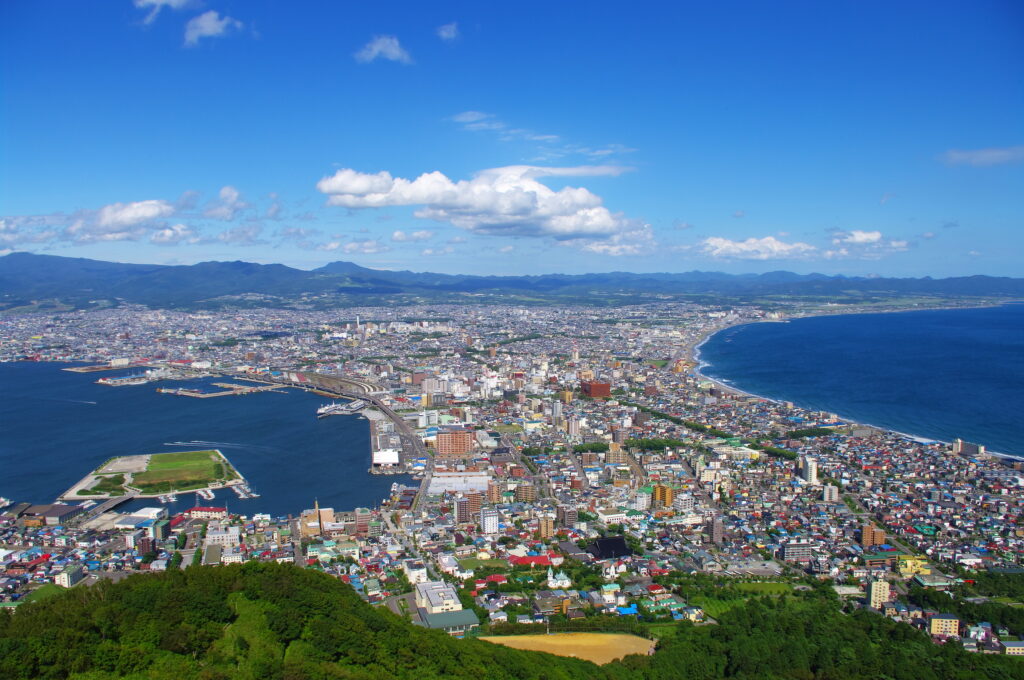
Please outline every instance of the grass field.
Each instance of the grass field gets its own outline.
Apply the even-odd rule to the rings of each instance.
[[[157,492],[175,490],[183,490],[204,487],[215,481],[234,478],[234,474],[224,462],[218,451],[206,450],[152,455],[144,472],[133,474],[132,485],[146,492]]]
[[[740,590],[758,594],[778,595],[785,594],[792,592],[792,587],[789,583],[773,582],[748,582],[744,583],[736,583],[732,586]]]
[[[459,565],[464,569],[477,569],[485,567],[506,568],[510,565],[507,561],[495,559],[483,560],[475,558],[467,558],[458,561]]]
[[[42,586],[33,591],[29,594],[22,598],[21,602],[31,602],[45,599],[60,594],[66,590],[60,586],[50,583]]]
[[[483,636],[478,639],[518,649],[545,652],[561,656],[580,658],[599,664],[606,664],[631,654],[648,654],[653,647],[653,641],[635,635],[614,633],[559,633],[550,635]]]

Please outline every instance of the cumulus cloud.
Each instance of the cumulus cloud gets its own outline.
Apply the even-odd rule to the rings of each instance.
[[[877,230],[870,231],[858,230],[844,231],[840,230],[833,232],[832,239],[833,248],[824,252],[823,257],[830,259],[879,259],[890,254],[907,250],[910,246],[909,242],[905,240],[885,238],[881,232]]]
[[[411,233],[407,233],[401,230],[395,230],[392,235],[391,240],[397,242],[425,241],[433,238],[434,232],[427,230],[418,230]]]
[[[948,165],[966,165],[978,167],[998,165],[1024,161],[1024,145],[1019,146],[999,147],[971,150],[963,150],[955,149],[945,152],[941,158]]]
[[[401,45],[397,37],[389,35],[376,36],[354,55],[357,62],[364,63],[374,62],[378,58],[405,64],[413,64],[411,56]]]
[[[316,248],[319,250],[326,251],[339,251],[348,254],[376,254],[386,252],[390,250],[390,248],[377,239],[356,239],[346,243],[341,241],[334,241],[322,244]]]
[[[149,239],[151,243],[162,245],[176,245],[183,242],[189,242],[193,243],[198,240],[195,231],[189,226],[182,224],[177,224],[170,226],[161,228],[153,231]]]
[[[0,244],[7,245],[64,241],[81,244],[86,243],[142,239],[150,231],[167,226],[162,220],[174,214],[177,210],[175,206],[165,200],[154,199],[134,202],[112,203],[95,210],[79,210],[69,215],[62,213],[22,216],[8,216],[0,219]]]
[[[228,16],[221,16],[215,10],[210,10],[193,18],[185,25],[184,44],[189,47],[197,45],[200,39],[204,38],[225,36],[229,31],[243,28],[242,22]]]
[[[95,222],[98,227],[105,229],[116,229],[133,226],[156,219],[167,217],[174,213],[174,207],[164,200],[145,200],[131,203],[116,203],[105,206],[98,211]]]
[[[442,25],[437,28],[437,36],[444,41],[449,42],[456,40],[459,36],[458,26],[456,22],[446,24]]]
[[[0,218],[0,245],[6,249],[21,245],[41,243],[45,243],[56,239],[60,234],[50,216],[18,216],[12,217]]]
[[[652,253],[657,245],[651,227],[647,225],[634,225],[634,228],[614,234],[610,238],[603,240],[589,240],[581,244],[581,248],[585,251],[614,257],[644,255]]]
[[[227,221],[233,220],[238,212],[248,207],[248,204],[242,201],[240,192],[232,186],[224,186],[219,192],[218,199],[210,203],[204,212],[204,216],[215,219]]]
[[[317,189],[328,196],[328,204],[350,208],[374,208],[398,206],[419,206],[414,214],[418,217],[452,224],[471,232],[512,236],[538,236],[564,240],[587,238],[605,238],[636,228],[634,222],[603,207],[601,198],[584,188],[568,187],[556,191],[537,180],[547,177],[614,176],[628,170],[620,166],[543,167],[523,165],[483,170],[469,180],[453,181],[438,171],[423,174],[413,180],[392,176],[385,171],[369,175],[346,168],[320,180]]]
[[[442,248],[427,248],[421,251],[421,256],[439,256],[451,254],[455,251],[451,246],[446,246]]]
[[[818,250],[810,244],[801,242],[787,243],[779,240],[772,236],[768,236],[759,239],[751,237],[741,241],[727,239],[722,237],[710,237],[705,239],[699,244],[701,252],[713,258],[726,259],[755,260],[798,259],[810,256]]]
[[[181,9],[189,4],[192,0],[134,0],[135,7],[141,9],[149,9],[150,11],[143,20],[143,24],[151,24],[157,17],[163,7],[167,7],[174,10]]]
[[[853,230],[848,232],[842,231],[835,232],[832,239],[833,244],[838,245],[842,244],[857,245],[873,244],[881,241],[882,235],[880,231],[869,231]]]

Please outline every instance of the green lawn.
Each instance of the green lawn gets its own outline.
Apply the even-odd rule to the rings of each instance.
[[[792,584],[776,582],[751,582],[747,583],[736,583],[732,585],[739,590],[760,594],[764,594],[777,595],[790,593],[792,590]]]
[[[503,425],[498,425],[493,428],[496,431],[502,434],[522,432],[523,430],[522,426],[515,424],[501,424]]]
[[[725,612],[733,608],[741,606],[747,602],[747,598],[717,599],[701,597],[697,597],[692,599],[691,603],[702,608],[707,616],[714,618],[718,617]]]
[[[32,592],[21,599],[21,602],[31,602],[45,599],[59,594],[65,591],[65,589],[55,584],[46,584]]]
[[[459,560],[460,567],[464,569],[477,569],[487,567],[499,568],[508,567],[508,562],[504,561],[505,560],[493,559],[483,560],[475,558],[468,558]]]
[[[236,475],[224,461],[219,452],[212,450],[158,454],[153,454],[144,472],[134,474],[131,484],[148,493],[155,493],[202,488],[215,481],[233,479]]]

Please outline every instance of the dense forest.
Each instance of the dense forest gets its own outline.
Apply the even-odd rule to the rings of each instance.
[[[636,656],[600,667],[584,661],[516,650],[475,640],[458,640],[410,624],[387,611],[364,604],[350,587],[324,574],[287,565],[249,563],[215,568],[194,567],[72,589],[58,596],[19,607],[13,615],[0,614],[0,677],[5,679],[70,678],[81,680],[132,678],[213,680],[235,678],[298,680],[304,678],[472,678],[559,679],[563,678],[656,679],[764,678],[825,679],[887,678],[915,680],[1024,678],[1024,659],[964,653],[954,645],[936,646],[923,633],[868,612],[843,613],[826,587],[783,598],[758,597],[721,615],[718,625],[696,626],[684,622],[662,633],[658,652],[652,657]]]

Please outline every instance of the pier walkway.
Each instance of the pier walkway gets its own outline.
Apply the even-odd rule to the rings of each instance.
[[[87,522],[116,507],[137,497],[139,493],[135,491],[130,491],[127,495],[111,498],[89,509],[84,513],[75,518],[74,522],[79,524]]]

